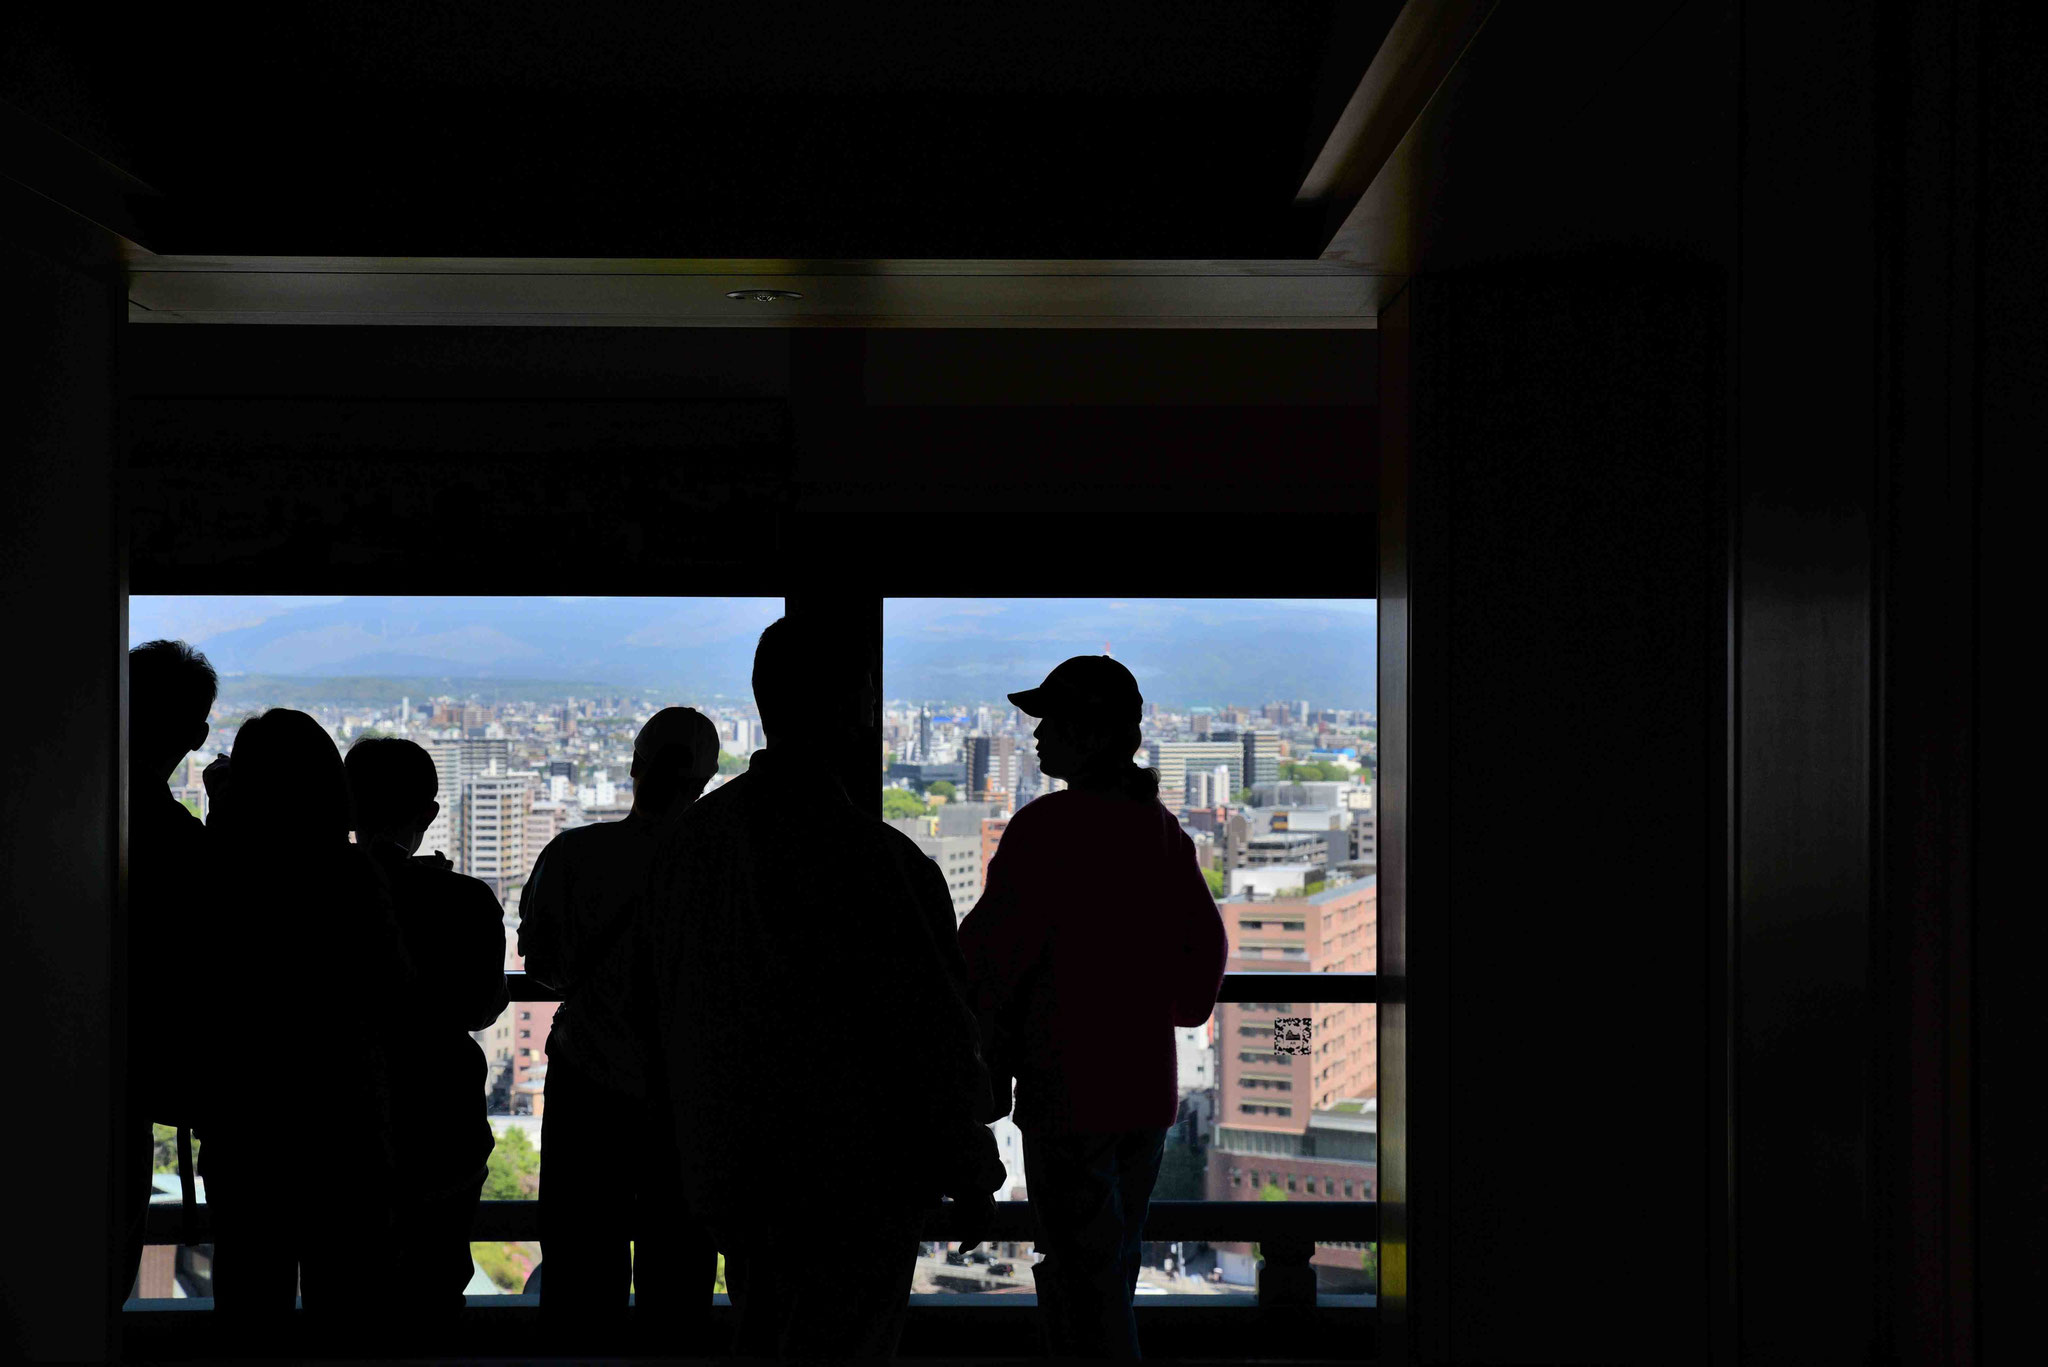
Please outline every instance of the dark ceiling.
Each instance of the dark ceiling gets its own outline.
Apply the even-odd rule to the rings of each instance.
[[[154,185],[164,197],[137,208],[150,248],[163,253],[770,258],[1291,258],[1318,254],[1321,214],[1293,204],[1302,176],[1400,8],[1396,0],[1197,4],[1184,0],[1054,0],[998,6],[907,0],[871,5],[768,4],[358,3],[263,9],[236,20],[154,13],[129,24],[96,9],[12,18],[0,95]]]

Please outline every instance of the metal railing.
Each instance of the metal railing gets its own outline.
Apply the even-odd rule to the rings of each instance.
[[[1298,986],[1313,989],[1307,1004],[1366,1004],[1379,1002],[1377,974],[1366,973],[1311,972],[1303,970],[1226,973],[1216,1001],[1223,1003],[1261,1002],[1276,998],[1278,989]],[[505,973],[511,1001],[557,1001],[560,995],[519,970]],[[1289,994],[1290,999],[1304,996],[1300,991]]]
[[[1263,1260],[1257,1290],[1260,1308],[1312,1307],[1317,1299],[1312,1261],[1316,1243],[1377,1243],[1378,1203],[1369,1200],[1245,1201],[1166,1201],[1152,1202],[1144,1228],[1147,1241],[1258,1242]],[[1304,1005],[1374,1003],[1379,999],[1376,974],[1303,972],[1235,972],[1225,976],[1218,1002],[1263,1002],[1312,996]],[[470,1234],[478,1242],[534,1241],[540,1237],[537,1201],[482,1201]],[[146,1215],[146,1239],[152,1244],[205,1243],[212,1238],[211,1212],[202,1203],[188,1227],[180,1205],[154,1204]],[[983,1236],[995,1242],[1031,1242],[1037,1237],[1028,1202],[996,1202],[994,1224]],[[963,1215],[944,1206],[927,1218],[922,1237],[934,1241],[955,1241],[967,1232]],[[511,1001],[553,1001],[559,996],[521,971],[506,974]],[[830,1201],[817,1205],[817,1224],[829,1228],[836,1214]]]

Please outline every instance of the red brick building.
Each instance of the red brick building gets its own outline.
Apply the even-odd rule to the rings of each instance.
[[[1258,1200],[1269,1187],[1288,1200],[1373,1200],[1377,1194],[1377,1012],[1373,1004],[1317,1003],[1313,974],[1324,972],[1376,971],[1377,880],[1370,877],[1291,899],[1232,897],[1219,903],[1230,947],[1228,971],[1286,973],[1304,978],[1297,990],[1273,989],[1270,1001],[1219,1004],[1214,1018],[1218,1056],[1218,1113],[1205,1173],[1205,1197],[1212,1200]],[[1314,1264],[1356,1271],[1361,1264],[1358,1246],[1319,1243]],[[1250,1244],[1216,1244],[1226,1266],[1249,1271]]]
[[[981,822],[981,886],[985,888],[987,884],[988,867],[998,847],[1003,833],[1006,830],[1010,817],[984,817]]]

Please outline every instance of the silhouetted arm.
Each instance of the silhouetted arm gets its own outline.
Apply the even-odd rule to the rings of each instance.
[[[965,961],[957,942],[950,892],[938,866],[895,832],[889,832],[891,848],[909,886],[923,933],[906,935],[908,961],[901,966],[904,981],[913,987],[904,1004],[911,1007],[910,1037],[920,1049],[918,1104],[933,1135],[958,1137],[941,1141],[935,1178],[940,1191],[959,1200],[985,1199],[1003,1180],[1003,1170],[986,1123],[992,1088],[980,1044],[981,1036],[969,997]]]
[[[1173,843],[1178,849],[1172,857],[1178,869],[1172,891],[1181,926],[1180,956],[1173,982],[1173,1024],[1187,1028],[1203,1024],[1212,1014],[1224,978],[1228,957],[1227,935],[1218,906],[1196,861],[1191,840],[1186,835],[1175,830]]]
[[[986,887],[976,906],[959,926],[957,937],[973,994],[972,1003],[978,1016],[999,1018],[1014,1002],[1025,974],[1044,954],[1050,909],[1033,891],[1035,864],[1041,852],[1021,814],[1011,824],[990,863]]]
[[[455,910],[459,918],[457,945],[460,953],[460,973],[453,982],[460,988],[460,1000],[454,1004],[462,1015],[462,1028],[473,1031],[487,1028],[499,1018],[509,1004],[508,985],[504,970],[504,913],[495,895],[483,883],[468,878],[460,879],[470,892]]]
[[[551,842],[538,857],[522,893],[517,948],[526,972],[549,989],[565,994],[569,984],[568,870],[550,868],[550,856],[556,853],[556,842]]]

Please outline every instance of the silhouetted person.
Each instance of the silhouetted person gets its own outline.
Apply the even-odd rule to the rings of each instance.
[[[1081,656],[1062,662],[1039,687],[1008,695],[1024,714],[1044,719],[1035,733],[1041,770],[1069,787],[1030,802],[1013,817],[991,862],[985,893],[958,929],[980,1019],[993,1030],[990,1049],[998,1077],[1015,1072],[1015,1122],[1022,1135],[1027,1189],[1042,1260],[1032,1267],[1049,1348],[1055,1356],[1138,1357],[1139,1347],[1132,1309],[1144,1220],[1178,1102],[1174,1027],[1200,1025],[1211,1015],[1227,962],[1226,931],[1187,837],[1157,797],[1157,774],[1132,763],[1141,738],[1142,701],[1134,676],[1108,656]],[[1010,1110],[1006,1085],[994,1099],[997,1116]]]
[[[490,1027],[507,1007],[503,910],[488,884],[456,873],[443,855],[416,856],[426,831],[439,813],[437,772],[429,753],[411,740],[383,737],[361,740],[348,751],[345,767],[355,811],[357,842],[390,889],[402,944],[414,970],[413,998],[393,1021],[390,1065],[395,1212],[385,1301],[418,1324],[450,1320],[460,1312],[473,1267],[468,1244],[494,1138],[486,1114],[487,1060],[470,1032]]]
[[[129,651],[129,814],[128,868],[130,968],[126,1127],[120,1153],[124,1241],[112,1288],[116,1305],[125,1301],[136,1280],[144,1243],[144,1221],[153,1185],[154,1154],[153,1123],[191,1126],[201,1104],[193,1055],[202,1046],[191,1029],[208,909],[194,894],[211,878],[206,827],[168,790],[168,781],[186,755],[204,744],[210,730],[207,718],[217,695],[217,675],[204,656],[182,641],[154,640]]]
[[[634,741],[632,809],[623,820],[564,830],[543,851],[522,894],[519,946],[528,974],[563,995],[545,1047],[548,1066],[539,1210],[545,1268],[539,1284],[543,1320],[570,1333],[596,1321],[624,1322],[630,1288],[637,1293],[635,1319],[675,1353],[677,1339],[694,1345],[707,1332],[718,1251],[682,1196],[671,1109],[663,1086],[649,1087],[643,1026],[630,1005],[632,932],[643,907],[649,861],[658,828],[694,803],[717,770],[719,739],[711,720],[692,708],[668,707],[651,716]]]
[[[221,889],[221,928],[208,978],[213,994],[213,1101],[200,1158],[215,1223],[213,1278],[217,1313],[242,1327],[247,1349],[274,1347],[297,1290],[309,1315],[328,1322],[327,1337],[378,1310],[374,1297],[391,1233],[390,1032],[414,1000],[387,889],[364,853],[349,842],[350,810],[342,759],[328,733],[306,713],[275,708],[241,725],[231,755],[231,817],[212,854]]]
[[[687,1194],[725,1250],[727,1285],[737,1312],[734,1351],[742,1356],[833,1359],[892,1357],[901,1333],[923,1220],[947,1196],[966,1207],[976,1241],[986,1235],[1004,1170],[983,1119],[990,1088],[969,1009],[944,874],[906,837],[854,803],[816,757],[843,747],[875,707],[873,680],[828,651],[806,623],[784,618],[763,632],[754,661],[753,688],[767,743],[743,774],[704,797],[664,833],[652,867],[639,956],[651,975],[661,1061],[673,1099]],[[845,1241],[857,1254],[821,1267],[815,1240]]]

